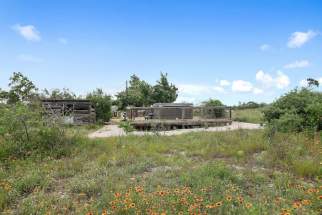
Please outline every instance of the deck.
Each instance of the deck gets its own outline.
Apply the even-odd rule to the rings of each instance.
[[[130,123],[135,129],[140,130],[155,130],[153,129],[160,130],[167,130],[178,129],[187,128],[208,127],[213,127],[220,126],[231,125],[232,121],[231,119],[225,118],[223,119],[188,119],[166,120],[159,120],[155,119],[147,120],[136,120],[130,121]]]

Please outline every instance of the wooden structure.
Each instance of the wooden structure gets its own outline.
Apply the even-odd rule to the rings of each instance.
[[[212,126],[220,126],[227,125],[232,123],[231,116],[231,109],[225,106],[193,107],[193,105],[189,103],[157,103],[149,107],[127,107],[127,116],[130,121],[131,125],[137,129],[143,130],[147,129],[166,130],[180,128],[209,127]]]
[[[45,99],[43,100],[42,101],[42,105],[44,109],[46,114],[52,119],[57,120],[61,120],[66,124],[70,124],[79,125],[95,123],[96,119],[96,114],[95,109],[91,102],[88,100],[75,100],[71,99],[71,100],[67,99],[61,100],[49,99]]]
[[[146,119],[170,120],[187,119],[192,119],[193,117],[193,108],[192,104],[186,103],[157,103],[149,107],[129,107],[127,110],[127,115],[130,120],[133,120],[138,117],[143,117]]]

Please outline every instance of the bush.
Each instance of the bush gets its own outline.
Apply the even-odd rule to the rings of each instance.
[[[288,93],[281,97],[271,105],[264,110],[264,118],[268,123],[269,127],[276,130],[284,132],[293,131],[298,132],[306,130],[316,130],[321,128],[322,104],[322,93],[313,91],[308,88],[304,88],[300,89],[296,89]]]
[[[50,156],[59,157],[67,154],[69,146],[75,139],[67,136],[64,129],[57,123],[46,121],[43,117],[40,107],[36,105],[29,105],[29,106],[19,103],[12,105],[0,106],[0,160],[4,160],[10,158],[24,158],[32,155],[41,156]]]
[[[124,121],[119,124],[119,128],[123,128],[123,130],[127,133],[133,132],[135,130],[133,126],[127,121]]]
[[[95,107],[96,113],[96,117],[97,121],[103,123],[101,122],[109,121],[111,117],[111,103],[112,105],[111,97],[103,93],[102,89],[98,89],[89,94],[85,97],[88,99],[92,102]]]

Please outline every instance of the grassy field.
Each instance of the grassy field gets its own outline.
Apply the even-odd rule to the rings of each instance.
[[[48,158],[41,161],[30,158],[24,160],[16,159],[0,164],[0,208],[4,214],[321,214],[321,171],[320,140],[312,140],[301,134],[292,135],[278,134],[272,139],[265,138],[265,131],[241,131],[210,133],[193,133],[184,135],[167,137],[163,136],[148,136],[138,137],[134,136],[89,140],[84,137],[80,139],[78,144],[72,147],[72,155],[59,159]]]
[[[262,108],[255,108],[251,109],[240,109],[232,110],[232,117],[234,121],[248,122],[251,123],[263,123],[262,114]]]

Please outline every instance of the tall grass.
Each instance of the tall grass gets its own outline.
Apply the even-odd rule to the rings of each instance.
[[[252,123],[263,123],[263,114],[262,112],[263,108],[253,108],[251,109],[236,109],[232,110],[232,119],[235,121],[245,122]]]
[[[108,213],[119,214],[144,214],[151,211],[160,213],[175,214],[182,212],[188,214],[191,206],[195,210],[209,214],[262,214],[269,213],[274,214],[281,213],[282,208],[289,210],[293,213],[308,214],[318,214],[319,202],[318,198],[320,194],[315,192],[320,185],[317,181],[321,173],[319,150],[320,145],[303,135],[277,134],[268,142],[264,131],[240,131],[211,133],[207,132],[193,133],[176,136],[135,136],[117,137],[92,140],[81,138],[79,143],[72,147],[69,155],[61,158],[49,157],[40,162],[31,158],[9,160],[6,164],[0,163],[0,206],[4,213],[13,214],[72,214],[101,213],[108,209]],[[301,203],[301,208],[293,208],[293,202],[307,200]],[[114,193],[119,193],[123,196],[117,199]],[[184,204],[179,201],[186,197]],[[225,198],[232,196],[232,201]],[[137,192],[139,186],[143,191]],[[308,191],[314,187],[314,192]],[[125,197],[126,193],[132,197]]]

